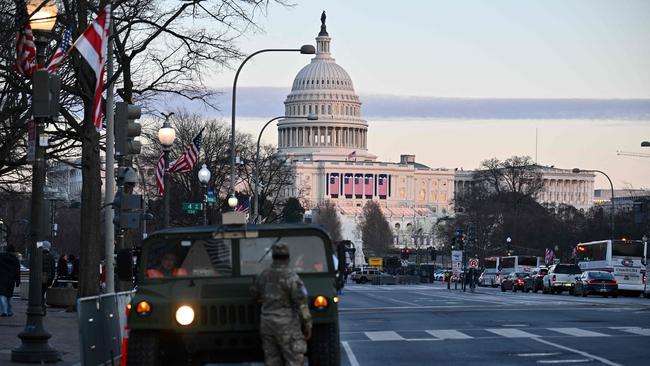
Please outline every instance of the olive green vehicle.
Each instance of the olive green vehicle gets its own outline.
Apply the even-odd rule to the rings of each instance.
[[[131,302],[128,318],[129,335],[127,357],[127,365],[141,365],[202,364],[210,362],[255,362],[264,361],[259,334],[259,307],[250,290],[256,275],[271,264],[271,245],[280,241],[287,243],[290,249],[290,264],[303,280],[309,293],[309,302],[313,320],[312,336],[308,343],[309,365],[340,365],[340,352],[337,291],[343,286],[341,272],[343,265],[338,263],[330,237],[320,226],[301,224],[283,224],[279,225],[250,225],[210,226],[166,229],[152,234],[144,241],[139,251],[135,268],[136,290]],[[121,279],[132,278],[132,253],[121,251],[118,255],[118,274]]]

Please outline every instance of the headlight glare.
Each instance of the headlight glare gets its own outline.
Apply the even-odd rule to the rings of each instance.
[[[193,322],[195,314],[194,315],[194,311],[191,306],[185,305],[181,305],[177,310],[175,316],[178,323],[185,326],[190,324]]]

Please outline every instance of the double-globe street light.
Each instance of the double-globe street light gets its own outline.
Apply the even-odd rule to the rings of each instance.
[[[158,132],[158,138],[163,150],[163,159],[164,163],[163,178],[163,184],[164,188],[163,195],[163,206],[164,228],[168,228],[170,221],[170,200],[168,192],[169,190],[169,174],[167,170],[169,167],[169,153],[173,145],[176,138],[176,132],[169,122],[169,118],[175,113],[171,112],[167,114],[161,113],[165,119],[162,127]]]
[[[263,133],[266,128],[270,123],[279,119],[300,119],[304,117],[296,116],[279,116],[273,118],[265,123],[260,132],[257,140],[255,161],[254,182],[255,187],[254,190],[254,210],[252,218],[252,223],[257,223],[259,214],[259,198],[260,194],[259,190],[260,186],[259,161],[260,148],[261,138]],[[318,116],[312,113],[307,116],[307,120],[311,121],[318,120]]]
[[[46,64],[46,53],[47,47],[51,40],[51,32],[55,24],[58,11],[55,1],[35,0],[30,0],[27,6],[27,12],[32,15],[29,20],[34,36],[36,51],[37,70],[33,72],[32,87],[32,104],[35,126],[34,156],[32,182],[31,223],[30,263],[29,294],[25,328],[18,336],[21,340],[21,345],[11,352],[11,361],[36,363],[47,362],[55,362],[59,360],[59,352],[48,344],[48,340],[51,336],[45,329],[43,325],[43,318],[45,310],[41,293],[42,269],[42,251],[38,248],[40,243],[45,240],[44,219],[42,212],[44,200],[44,190],[46,169],[45,164],[45,144],[41,145],[40,138],[43,132],[44,125],[51,116],[51,103],[59,102],[50,100],[45,107],[48,112],[44,112],[42,103],[37,107],[35,102],[41,98],[43,90],[49,88],[50,76],[46,69],[37,68]]]
[[[609,182],[611,191],[611,199],[610,197],[611,204],[610,217],[611,233],[610,237],[612,240],[614,239],[615,229],[614,213],[615,209],[615,204],[614,200],[615,196],[613,185],[611,180],[607,174],[602,171],[593,169],[587,170],[582,170],[578,168],[573,168],[572,171],[573,173],[588,172],[597,172],[602,174],[606,177]]]
[[[199,170],[198,175],[199,182],[201,183],[203,190],[203,224],[204,226],[208,224],[207,217],[207,210],[208,184],[211,177],[211,173],[205,164],[203,164],[201,169]]]
[[[259,54],[269,52],[299,52],[302,54],[315,54],[316,52],[314,45],[304,45],[297,49],[265,49],[257,51],[248,56],[241,64],[237,70],[233,83],[232,94],[231,117],[231,138],[230,142],[231,164],[231,168],[230,185],[228,203],[229,207],[234,210],[237,204],[237,200],[235,196],[235,176],[236,154],[235,150],[236,104],[236,91],[237,83],[240,72],[245,64],[253,57]]]

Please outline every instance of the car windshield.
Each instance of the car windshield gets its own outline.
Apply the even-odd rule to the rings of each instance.
[[[152,243],[147,247],[144,259],[145,278],[154,279],[177,277],[232,276],[231,241],[218,239],[201,239],[199,240],[162,240]]]
[[[588,277],[591,279],[606,280],[610,280],[614,279],[613,275],[611,273],[607,272],[597,271],[599,272],[590,272],[588,273]]]
[[[538,274],[545,275],[548,273],[548,269],[544,268],[545,269],[540,269],[538,273]]]
[[[580,268],[576,265],[557,265],[554,272],[560,274],[580,274],[581,272]]]
[[[286,243],[289,248],[290,260],[290,265],[297,273],[324,273],[330,271],[329,264],[327,259],[324,240],[319,237],[313,236],[291,236],[287,237],[269,237],[250,239],[242,239],[240,242],[240,263],[242,275],[255,275],[260,273],[265,269],[269,267],[272,261],[271,250],[271,246],[275,243],[280,241]]]
[[[522,278],[528,277],[530,275],[527,273],[523,273],[523,272],[521,273],[517,273],[516,272],[515,277]]]

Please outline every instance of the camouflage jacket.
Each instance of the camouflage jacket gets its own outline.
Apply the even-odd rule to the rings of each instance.
[[[265,270],[256,278],[252,290],[255,296],[262,304],[261,313],[263,318],[280,320],[295,319],[299,318],[301,325],[311,326],[311,315],[307,304],[308,300],[308,293],[303,282],[296,273],[285,264],[281,264],[273,263],[270,268]]]

